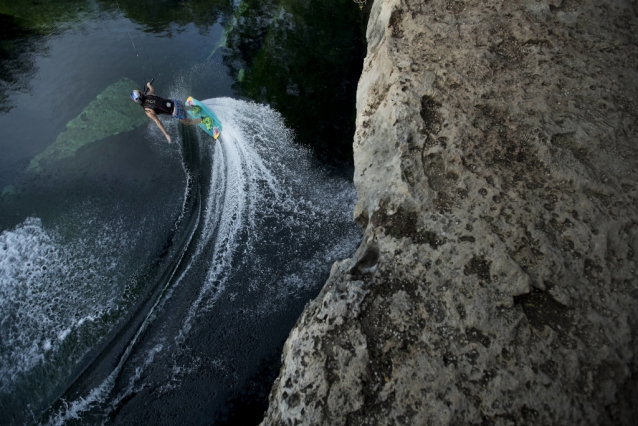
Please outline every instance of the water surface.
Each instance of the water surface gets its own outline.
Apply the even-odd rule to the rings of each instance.
[[[259,421],[266,393],[277,371],[281,346],[306,301],[318,293],[333,261],[350,255],[361,234],[350,218],[356,195],[351,181],[350,150],[354,120],[354,92],[362,55],[362,17],[351,2],[232,2],[215,0],[150,2],[68,0],[27,3],[0,1],[0,149],[0,405],[2,424],[138,423],[241,424]],[[120,102],[130,89],[152,78],[160,95],[184,99],[191,94],[209,104],[224,122],[224,132],[217,144],[199,130],[180,126],[168,118],[164,122],[175,143],[168,145],[159,131],[132,102]]]

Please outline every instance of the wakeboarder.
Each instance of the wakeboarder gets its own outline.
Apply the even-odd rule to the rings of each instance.
[[[138,90],[133,90],[130,95],[133,101],[141,105],[149,118],[155,122],[166,138],[169,143],[171,143],[170,136],[160,121],[157,116],[162,114],[171,115],[185,125],[196,125],[201,123],[202,119],[188,119],[184,103],[176,99],[165,99],[156,95],[151,83],[147,83],[148,92],[144,94]]]

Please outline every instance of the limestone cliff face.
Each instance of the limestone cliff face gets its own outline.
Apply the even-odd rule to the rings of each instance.
[[[354,146],[358,200],[354,217],[366,231],[354,258],[335,264],[322,293],[307,306],[285,345],[281,372],[272,390],[264,425],[610,424],[633,424],[638,417],[638,211],[638,24],[636,0],[549,0],[375,0],[368,25],[368,52],[358,89],[357,124]]]

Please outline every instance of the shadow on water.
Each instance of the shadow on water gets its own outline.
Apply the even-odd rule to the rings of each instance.
[[[0,0],[0,14],[12,16],[23,26],[44,35],[60,31],[75,23],[80,23],[86,14],[94,17],[100,13],[120,14],[134,22],[143,26],[144,31],[159,33],[169,37],[173,34],[179,33],[186,26],[192,23],[204,31],[217,22],[221,15],[228,15],[232,12],[233,0],[165,0],[159,3],[155,0],[98,0],[94,2],[89,0],[44,0],[24,2],[18,2],[10,0]]]
[[[281,352],[284,342],[281,342],[278,348],[262,359],[255,373],[248,379],[238,391],[225,401],[224,405],[226,411],[221,413],[213,420],[212,424],[219,426],[256,426],[263,420],[264,414],[268,407],[268,397],[273,383],[277,377],[281,366]]]

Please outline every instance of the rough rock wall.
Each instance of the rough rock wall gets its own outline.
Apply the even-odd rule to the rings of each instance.
[[[609,424],[632,424],[638,417],[638,281],[637,276],[638,236],[638,7],[631,0],[466,0],[375,0],[368,25],[368,52],[358,89],[357,124],[354,146],[358,200],[354,216],[365,230],[363,242],[353,258],[336,264],[321,294],[307,306],[285,345],[282,370],[272,390],[264,425]]]

